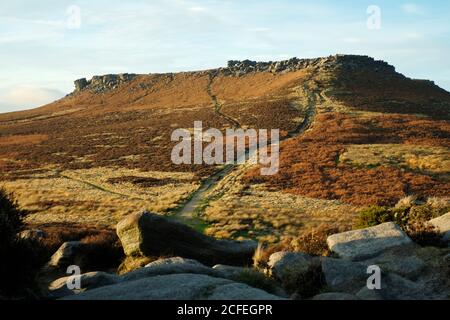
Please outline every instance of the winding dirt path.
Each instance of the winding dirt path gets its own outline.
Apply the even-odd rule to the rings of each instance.
[[[200,216],[202,211],[209,200],[207,193],[211,190],[220,182],[227,179],[239,165],[235,164],[225,165],[222,169],[221,169],[203,181],[201,186],[193,194],[189,200],[185,203],[174,213],[173,217],[185,223],[194,227],[198,227],[204,225],[204,223]],[[307,96],[307,105],[305,109],[301,110],[295,106],[300,112],[306,110],[304,119],[301,124],[286,137],[282,141],[292,138],[305,132],[312,126],[317,112],[317,104],[324,102],[324,98],[322,92],[318,92],[311,90],[308,84],[309,80],[305,82],[300,90]],[[213,74],[207,89],[210,95],[217,113],[236,127],[240,127],[240,124],[235,120],[225,115],[221,111],[221,105],[218,101],[216,96],[212,92],[212,85],[216,74]],[[298,92],[300,98],[302,93]],[[249,156],[247,151],[246,156]]]

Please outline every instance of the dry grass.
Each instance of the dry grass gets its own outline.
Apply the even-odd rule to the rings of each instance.
[[[280,149],[280,169],[277,175],[266,177],[261,176],[258,168],[251,169],[246,175],[243,183],[256,184],[264,183],[273,189],[314,198],[337,200],[356,205],[393,205],[401,198],[410,194],[416,194],[420,200],[433,196],[447,196],[450,192],[450,183],[440,175],[436,176],[428,172],[418,171],[408,171],[403,168],[389,166],[365,167],[355,166],[341,161],[341,155],[350,147],[356,145],[394,145],[402,144],[425,147],[429,150],[439,149],[442,157],[448,157],[448,149],[444,147],[450,144],[450,126],[448,121],[426,119],[413,116],[390,115],[368,118],[360,118],[354,115],[334,113],[325,113],[317,116],[313,128],[304,135],[283,142]]]
[[[113,226],[125,216],[145,209],[159,213],[164,213],[174,208],[184,199],[188,197],[198,186],[198,182],[193,181],[193,174],[187,173],[144,172],[112,167],[61,171],[63,172],[46,171],[30,175],[21,179],[6,181],[2,183],[7,190],[14,191],[20,205],[31,213],[27,218],[27,223],[38,224],[44,224],[63,221],[67,223],[95,224],[102,226]],[[156,184],[155,186],[141,185],[132,181],[120,182],[113,180],[125,176],[132,176],[138,179],[153,179],[168,182]]]
[[[226,177],[208,194],[209,200],[201,217],[210,225],[205,232],[211,235],[222,238],[253,238],[265,243],[276,243],[299,236],[306,230],[323,225],[331,227],[350,227],[353,223],[358,214],[359,208],[354,206],[335,201],[315,199],[271,190],[262,185],[255,185],[249,186],[243,183],[242,177],[246,170],[246,165]]]
[[[380,166],[399,167],[427,174],[444,175],[450,176],[450,148],[413,145],[389,144],[373,144],[369,145],[352,145],[347,147],[345,152],[340,157],[341,162],[357,166],[376,167]]]
[[[29,135],[22,135],[6,136],[0,137],[0,147],[3,147],[15,145],[30,145],[39,143],[44,141],[48,139],[48,136],[44,134],[39,134],[31,135],[33,134]]]

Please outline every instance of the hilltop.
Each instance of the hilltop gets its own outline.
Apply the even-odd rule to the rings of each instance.
[[[185,219],[194,213],[182,209],[190,202],[203,232],[222,238],[250,238],[271,242],[293,238],[307,230],[318,228],[350,229],[361,208],[372,205],[392,206],[403,197],[413,194],[421,201],[450,194],[449,166],[450,124],[450,94],[430,81],[411,79],[397,72],[393,66],[366,56],[338,55],[315,59],[292,59],[277,62],[229,61],[226,67],[202,71],[158,74],[134,74],[104,75],[75,81],[75,90],[64,98],[36,109],[0,115],[0,168],[2,185],[15,192],[21,205],[32,213],[26,221],[34,226],[110,228],[125,216],[144,208],[157,213],[176,216],[182,210]],[[194,121],[203,121],[203,128],[231,128],[280,129],[282,137],[280,171],[276,176],[260,177],[258,167],[245,165],[222,173],[221,168],[202,165],[174,165],[169,159],[174,142],[170,141],[171,132],[178,128],[192,129]]]

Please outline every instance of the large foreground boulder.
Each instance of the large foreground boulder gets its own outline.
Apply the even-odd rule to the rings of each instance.
[[[390,222],[366,229],[350,231],[330,236],[327,240],[328,247],[341,258],[349,260],[357,261],[373,257],[381,253],[390,248],[409,245],[413,245],[412,240],[394,223]]]
[[[103,272],[90,272],[79,276],[80,287],[71,289],[69,287],[67,284],[75,279],[75,277],[64,277],[57,279],[50,284],[48,290],[49,290],[49,294],[48,298],[59,298],[76,294],[78,294],[87,290],[101,287],[117,283],[121,281],[120,277],[116,275]]]
[[[276,300],[281,299],[262,290],[254,288],[242,283],[237,283],[230,280],[203,275],[195,274],[174,274],[145,278],[133,281],[126,281],[92,290],[72,296],[69,296],[63,299],[76,300],[214,300],[218,299],[229,300]]]
[[[174,255],[197,260],[208,265],[223,264],[236,264],[243,265],[251,263],[252,258],[257,245],[254,241],[240,241],[219,240],[204,235],[183,224],[166,217],[146,212],[132,215],[119,222],[117,226],[117,233],[123,246],[126,255],[160,256],[163,255]]]
[[[269,274],[276,279],[282,281],[282,282],[292,278],[293,277],[297,277],[307,273],[309,269],[313,264],[317,260],[312,257],[306,254],[302,253],[298,253],[282,251],[272,254],[269,258],[268,264],[269,270]]]
[[[189,259],[185,259],[180,257],[173,257],[175,258],[161,259],[148,264],[143,268],[138,269],[125,274],[120,277],[124,281],[131,281],[158,275],[179,274],[202,274],[214,276],[218,276],[219,272],[202,264],[197,261]]]

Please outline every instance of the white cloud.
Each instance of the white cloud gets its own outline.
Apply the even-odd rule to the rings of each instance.
[[[65,94],[59,90],[47,88],[31,87],[23,87],[22,86],[11,88],[6,90],[0,94],[0,108],[17,109],[32,108],[41,106],[52,102],[63,97]]]
[[[424,9],[420,6],[416,4],[412,3],[407,3],[403,5],[402,4],[402,9],[405,13],[409,14],[420,15],[424,14]]]

